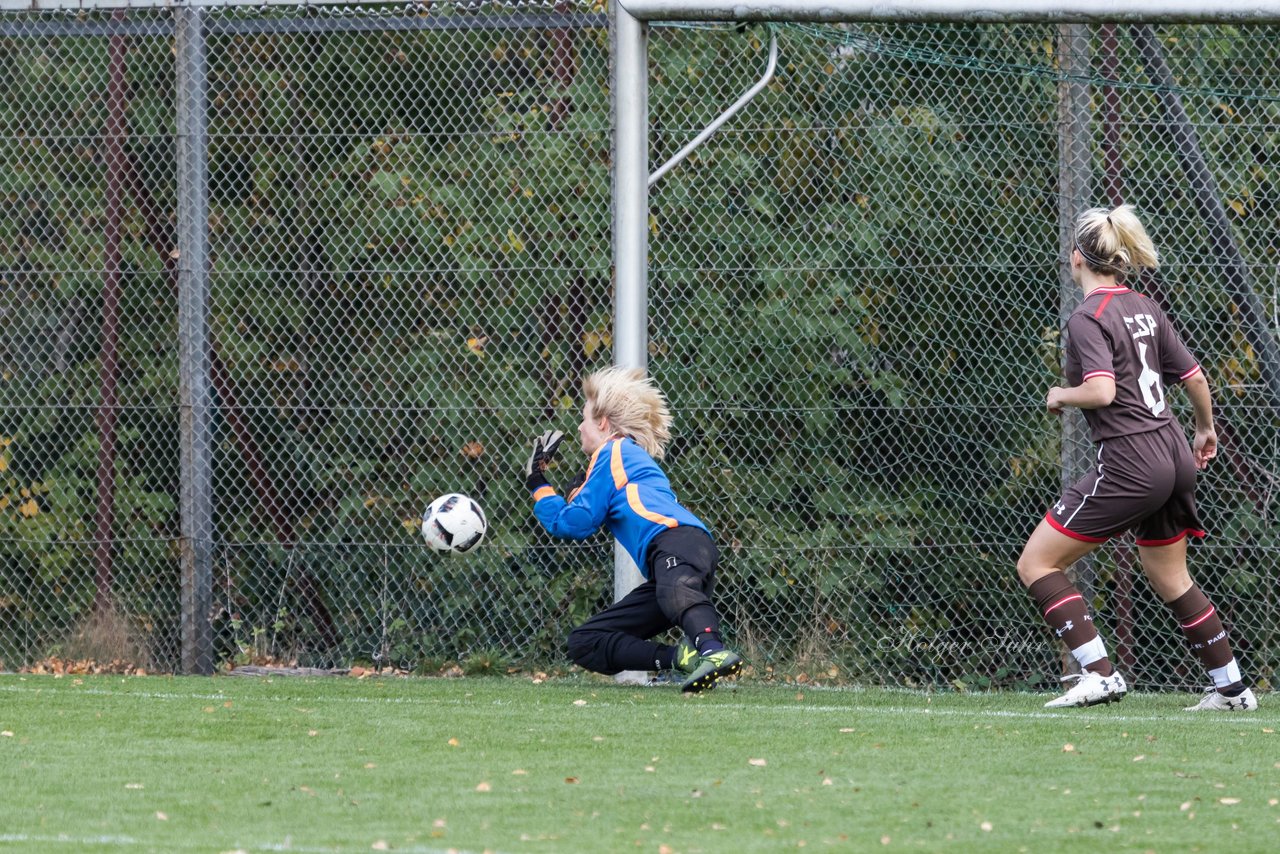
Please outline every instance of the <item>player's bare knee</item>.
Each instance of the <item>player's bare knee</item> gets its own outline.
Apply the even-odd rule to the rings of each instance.
[[[1056,570],[1044,565],[1043,561],[1036,560],[1024,554],[1019,559],[1016,566],[1018,577],[1024,586],[1028,587],[1038,579]]]

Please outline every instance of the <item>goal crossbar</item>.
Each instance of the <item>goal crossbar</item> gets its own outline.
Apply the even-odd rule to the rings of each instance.
[[[1025,23],[1280,23],[1280,0],[1249,0],[1214,2],[1202,0],[1148,0],[1132,4],[1119,4],[1112,0],[931,0],[729,0],[617,0],[629,14],[640,21],[743,21]]]

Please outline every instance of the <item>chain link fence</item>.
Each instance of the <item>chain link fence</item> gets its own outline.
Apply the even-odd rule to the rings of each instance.
[[[536,527],[519,474],[530,435],[577,423],[581,376],[612,361],[609,32],[602,3],[457,1],[406,5],[214,7],[203,12],[205,177],[194,190],[179,181],[192,145],[180,117],[179,10],[145,9],[0,14],[0,189],[7,204],[0,211],[0,661],[11,669],[58,655],[181,669],[183,560],[201,543],[212,568],[212,601],[194,617],[210,631],[217,663],[373,664],[433,673],[451,661],[486,670],[563,665],[562,637],[611,595],[611,543],[557,544]],[[679,495],[712,526],[724,554],[718,592],[730,632],[761,674],[921,686],[1040,686],[1057,679],[1060,649],[1040,624],[1012,570],[1023,541],[1080,462],[1084,431],[1043,413],[1043,391],[1058,378],[1060,318],[1075,296],[1060,286],[1062,223],[1077,209],[1114,200],[1136,203],[1166,261],[1141,287],[1165,304],[1216,386],[1224,453],[1200,482],[1209,540],[1192,551],[1193,572],[1230,623],[1242,665],[1266,686],[1280,654],[1272,495],[1277,458],[1276,271],[1280,218],[1272,175],[1280,166],[1280,41],[1268,27],[1067,28],[1045,25],[792,25],[773,27],[654,27],[650,39],[652,163],[664,161],[761,75],[771,36],[780,38],[779,75],[749,107],[651,190],[649,366],[677,413],[668,467]],[[1117,657],[1143,688],[1186,688],[1203,678],[1172,622],[1141,579],[1130,540],[1077,567]],[[186,419],[179,278],[199,263],[180,254],[181,212],[190,192],[207,193],[209,509],[205,525],[184,538]],[[492,527],[484,546],[463,560],[428,553],[416,532],[421,508],[442,491],[466,491],[484,504]],[[568,450],[551,479],[566,481],[582,463]]]

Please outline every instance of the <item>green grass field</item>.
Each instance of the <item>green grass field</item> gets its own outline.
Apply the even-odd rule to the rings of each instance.
[[[1179,711],[1193,696],[1132,694],[1119,705],[1052,713],[1041,710],[1045,698],[1026,694],[925,694],[744,685],[687,698],[671,687],[636,688],[585,678],[536,683],[525,677],[483,679],[86,677],[0,675],[0,848],[39,851],[556,851],[737,852],[792,849],[1018,851],[1274,851],[1280,838],[1280,701],[1264,695],[1262,712],[1245,716],[1193,716]]]

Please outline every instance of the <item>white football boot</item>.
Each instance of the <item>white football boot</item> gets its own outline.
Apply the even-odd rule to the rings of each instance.
[[[1074,681],[1077,683],[1063,695],[1045,704],[1045,708],[1084,707],[1119,701],[1128,693],[1126,683],[1118,671],[1114,671],[1110,676],[1102,676],[1090,670],[1082,673],[1063,677],[1062,682]]]
[[[1246,688],[1242,693],[1235,697],[1226,697],[1213,687],[1206,689],[1205,695],[1198,704],[1184,709],[1184,711],[1205,711],[1248,712],[1257,710],[1257,700],[1251,689]]]

